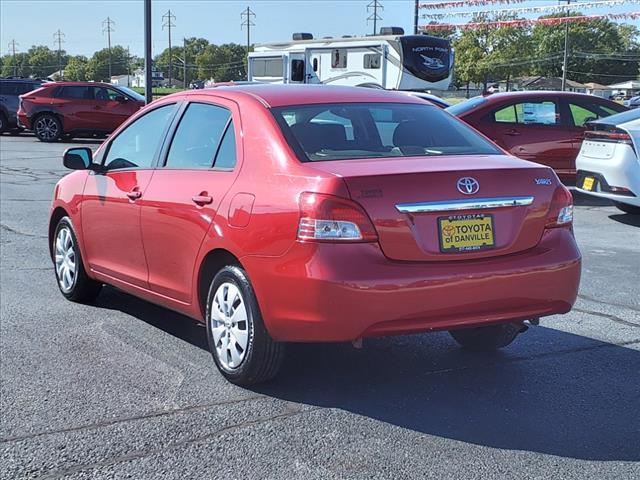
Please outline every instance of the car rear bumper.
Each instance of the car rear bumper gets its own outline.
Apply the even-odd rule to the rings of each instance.
[[[346,341],[364,337],[403,334],[523,320],[569,312],[577,296],[581,269],[581,257],[572,234],[567,228],[546,230],[541,241],[535,248],[522,253],[481,260],[441,262],[400,262],[388,260],[376,244],[354,244],[346,245],[297,243],[282,257],[246,257],[241,260],[252,281],[266,325],[271,335],[279,341]]]
[[[615,146],[615,151],[612,157],[608,159],[589,158],[581,154],[577,159],[578,171],[576,186],[579,191],[591,195],[610,199],[616,201],[640,206],[640,162],[631,146],[620,144]],[[593,177],[596,181],[594,185],[595,190],[585,190],[583,186],[585,177]],[[620,187],[628,191],[619,191]]]
[[[18,110],[17,115],[17,124],[18,126],[26,129],[30,129],[32,128],[31,123],[28,116],[23,112]]]

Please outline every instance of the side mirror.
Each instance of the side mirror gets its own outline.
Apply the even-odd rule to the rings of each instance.
[[[92,150],[87,147],[73,147],[66,150],[63,157],[63,164],[66,168],[74,170],[85,170],[90,168],[92,164]]]
[[[128,99],[127,97],[122,95],[119,95],[115,97],[115,99],[117,102],[124,103],[128,101]]]

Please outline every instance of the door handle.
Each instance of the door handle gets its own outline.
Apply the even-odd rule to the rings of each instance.
[[[192,201],[198,205],[203,206],[201,205],[211,204],[213,200],[214,199],[210,196],[204,195],[197,195],[193,197],[192,196]]]
[[[96,110],[101,110],[102,108],[101,106],[97,106],[97,105],[93,108]]]
[[[127,197],[131,200],[135,200],[140,198],[142,195],[142,194],[137,188],[139,187],[136,187],[136,188],[126,193]]]
[[[521,133],[514,129],[513,129],[505,131],[505,134],[511,136],[519,136],[520,134]]]

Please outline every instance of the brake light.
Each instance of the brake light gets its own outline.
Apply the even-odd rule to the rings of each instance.
[[[374,242],[378,240],[378,236],[370,219],[362,207],[354,201],[341,197],[325,194],[309,192],[303,192],[299,198],[300,218],[297,239],[304,241],[349,242]]]
[[[560,184],[556,189],[553,195],[545,227],[548,228],[564,227],[571,226],[573,219],[573,199],[569,190]]]
[[[602,131],[598,130],[594,131],[589,131],[585,132],[585,138],[595,140],[608,141],[616,143],[632,144],[632,138],[628,133],[618,129],[616,129],[609,131]]]

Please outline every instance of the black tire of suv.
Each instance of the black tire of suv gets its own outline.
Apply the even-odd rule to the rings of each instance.
[[[65,216],[58,221],[52,241],[52,258],[54,265],[54,273],[56,276],[56,282],[63,296],[69,300],[78,303],[87,303],[93,301],[101,291],[103,284],[96,281],[88,277],[84,267],[78,242],[73,226],[69,218]],[[76,267],[77,268],[75,281],[72,288],[67,293],[62,289],[55,266],[56,265],[55,258],[56,241],[58,234],[63,228],[67,228],[70,232],[73,245]]]
[[[450,335],[464,348],[475,351],[490,351],[505,347],[514,341],[517,336],[521,332],[523,327],[515,324],[501,324],[479,327],[453,330],[449,331]]]
[[[34,132],[36,136],[40,141],[50,143],[58,141],[64,133],[62,129],[62,124],[56,116],[52,114],[45,113],[37,116],[34,120],[32,126]],[[38,127],[40,122],[47,122],[51,125],[56,127],[56,131],[49,136],[44,134],[44,132],[39,133],[39,129]]]
[[[206,317],[207,337],[210,352],[218,369],[227,380],[237,385],[250,385],[265,382],[275,377],[282,365],[285,349],[285,344],[273,340],[269,334],[264,324],[254,291],[245,271],[239,266],[229,265],[221,269],[211,282],[207,299]],[[225,367],[221,362],[218,356],[212,330],[212,311],[214,298],[219,286],[224,283],[232,283],[239,289],[246,309],[248,322],[248,342],[245,355],[239,366],[234,368]]]
[[[3,133],[8,130],[8,122],[6,117],[4,113],[0,112],[0,134]]]
[[[640,215],[640,207],[635,206],[619,202],[614,202],[615,206],[620,210],[626,213],[636,215]]]

